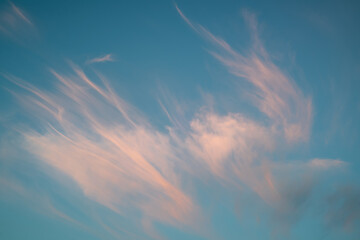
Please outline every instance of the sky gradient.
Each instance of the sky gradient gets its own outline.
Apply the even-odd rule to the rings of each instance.
[[[0,1],[0,239],[9,239],[243,239],[360,239],[360,55],[360,5],[354,1],[269,2],[265,1],[87,1]]]

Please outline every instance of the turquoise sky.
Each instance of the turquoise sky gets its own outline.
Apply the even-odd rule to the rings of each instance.
[[[360,239],[360,230],[360,4],[354,1],[62,1],[0,1],[0,239],[214,239]]]

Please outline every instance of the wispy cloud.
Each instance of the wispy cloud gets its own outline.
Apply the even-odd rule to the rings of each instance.
[[[254,87],[241,92],[247,95],[257,109],[267,117],[267,121],[252,119],[240,113],[229,113],[224,116],[211,111],[201,111],[190,123],[191,128],[186,143],[188,148],[194,156],[206,164],[211,172],[225,182],[237,185],[237,181],[246,185],[270,206],[274,209],[276,218],[285,226],[294,221],[289,219],[297,219],[305,202],[311,195],[311,190],[315,182],[313,169],[324,170],[334,167],[344,166],[346,162],[336,159],[315,159],[295,164],[290,161],[278,162],[270,156],[278,151],[281,144],[287,143],[289,148],[293,147],[293,143],[307,141],[311,135],[312,113],[312,100],[299,89],[294,80],[285,73],[274,63],[259,37],[258,24],[255,15],[246,10],[243,11],[243,16],[251,31],[253,42],[252,47],[247,55],[240,53],[224,40],[216,36],[204,27],[189,20],[179,8],[175,6],[179,14],[192,29],[215,46],[215,50],[209,51],[216,59],[226,67],[231,74],[237,77],[239,81],[246,81]],[[300,182],[293,180],[291,175],[285,176],[285,172],[300,172],[303,180]],[[287,181],[293,183],[292,189],[282,183]]]
[[[107,54],[105,55],[100,57],[94,58],[90,60],[87,61],[88,64],[95,63],[106,62],[110,62],[115,61],[115,60],[112,54]]]
[[[175,101],[169,96],[159,103],[172,125],[165,127],[166,131],[161,131],[149,123],[146,117],[118,95],[103,76],[93,79],[76,65],[71,64],[71,73],[61,73],[54,70],[49,70],[58,83],[55,90],[44,91],[11,75],[5,77],[30,93],[18,95],[19,99],[34,116],[40,129],[20,130],[25,140],[25,148],[43,163],[64,174],[79,186],[85,196],[123,216],[134,216],[147,232],[156,238],[153,221],[180,227],[194,228],[203,220],[200,207],[194,194],[187,188],[185,183],[195,181],[203,172],[235,191],[242,191],[244,186],[270,207],[283,222],[296,218],[310,194],[314,183],[312,178],[316,171],[343,166],[344,162],[337,159],[314,159],[295,164],[288,160],[281,161],[277,159],[277,152],[284,144],[290,148],[297,142],[307,141],[311,135],[312,111],[312,100],[301,91],[293,79],[278,67],[272,60],[261,40],[255,15],[247,11],[242,12],[252,34],[253,45],[248,54],[240,53],[222,38],[216,36],[204,27],[189,20],[176,5],[177,11],[182,18],[194,31],[213,44],[214,50],[209,52],[239,81],[246,81],[252,85],[245,93],[257,111],[263,115],[263,119],[254,119],[241,112],[218,111],[214,108],[205,106],[199,109],[192,109],[195,114],[187,119]],[[112,54],[89,60],[87,63],[114,61]],[[301,180],[289,175],[301,172]],[[19,9],[19,18],[26,22],[26,17],[21,17]],[[292,182],[291,187],[283,183]],[[65,216],[56,211],[59,216]]]
[[[132,208],[140,210],[143,216],[143,222],[148,224],[154,220],[174,225],[189,225],[196,215],[196,205],[191,198],[182,190],[180,177],[173,171],[176,161],[168,136],[152,128],[142,116],[136,114],[136,110],[115,94],[106,81],[104,89],[91,81],[80,68],[73,66],[76,76],[65,76],[52,70],[53,75],[59,80],[58,88],[60,92],[56,95],[44,92],[11,76],[7,76],[13,82],[31,92],[33,96],[24,101],[30,103],[45,127],[46,133],[42,134],[35,132],[24,132],[27,149],[41,160],[72,178],[81,188],[86,196],[106,206],[118,214],[124,214]]]
[[[15,14],[24,21],[28,24],[32,26],[33,24],[29,19],[16,5],[11,2],[10,3],[12,8]]]
[[[17,6],[13,3],[9,1],[9,5],[4,5],[4,8],[0,10],[0,32],[1,32],[9,37],[14,38],[19,38],[19,35],[21,35],[25,33],[29,33],[32,30],[34,30],[34,24],[26,14]]]
[[[346,163],[340,160],[336,159],[321,159],[318,158],[314,159],[309,162],[309,166],[316,168],[320,168],[325,169],[333,167],[340,167],[345,165]]]
[[[191,23],[189,19],[177,8],[180,15],[183,19],[203,37],[213,43],[218,50],[209,52],[224,65],[228,69],[230,73],[239,78],[239,81],[246,81],[250,83],[255,87],[255,91],[251,91],[246,92],[257,108],[269,118],[273,121],[275,127],[283,131],[283,133],[288,141],[295,141],[308,139],[310,132],[312,113],[312,104],[311,99],[307,97],[299,90],[294,81],[278,68],[272,61],[260,40],[258,36],[257,28],[257,24],[255,16],[247,11],[243,14],[251,29],[254,41],[254,47],[248,55],[244,55],[235,50],[224,40],[214,35],[201,25]]]
[[[191,121],[191,132],[187,141],[189,149],[199,158],[206,163],[214,174],[229,181],[229,177],[233,176],[250,187],[255,192],[266,202],[275,207],[281,198],[277,184],[273,176],[273,164],[267,160],[268,153],[274,152],[282,135],[289,142],[308,140],[310,134],[312,105],[310,99],[305,97],[295,84],[293,80],[286,76],[272,61],[260,40],[257,30],[257,22],[255,16],[247,11],[242,12],[252,32],[254,45],[249,55],[245,56],[234,49],[224,40],[216,36],[201,25],[192,23],[176,5],[177,11],[187,24],[199,34],[214,45],[218,51],[209,51],[212,55],[222,63],[229,71],[241,81],[247,81],[255,87],[245,92],[258,110],[264,114],[270,121],[257,121],[239,113],[231,113],[226,116],[222,116],[213,112],[202,112],[198,117]]]

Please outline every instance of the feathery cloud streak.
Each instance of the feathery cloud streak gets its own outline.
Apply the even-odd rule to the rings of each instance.
[[[34,24],[33,23],[25,13],[17,6],[13,3],[9,1],[9,5],[4,7],[5,8],[1,9],[0,16],[0,32],[1,32],[7,36],[12,38],[16,38],[20,35],[34,28]]]
[[[24,21],[30,25],[34,25],[33,24],[24,14],[16,5],[11,2],[10,3],[12,8],[16,14],[18,16]]]
[[[89,64],[94,63],[107,62],[111,61],[109,62],[115,61],[112,54],[107,54],[101,57],[94,58],[86,62]]]
[[[251,30],[254,46],[248,57],[233,49],[227,42],[220,38],[215,36],[204,27],[193,23],[182,13],[180,9],[176,6],[177,10],[186,23],[200,35],[211,42],[218,50],[217,52],[212,51],[211,54],[217,59],[235,76],[252,84],[256,90],[252,93],[248,93],[255,106],[270,119],[274,122],[274,127],[280,128],[288,141],[308,140],[310,132],[312,112],[312,105],[311,100],[302,93],[295,84],[293,80],[286,76],[271,60],[258,35],[256,16],[244,10],[243,15]]]

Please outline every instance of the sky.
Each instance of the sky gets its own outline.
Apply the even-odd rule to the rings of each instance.
[[[360,239],[360,27],[360,4],[356,1],[174,1],[170,0],[148,1],[20,1],[0,1],[0,239],[154,239],[158,240],[237,239]]]

